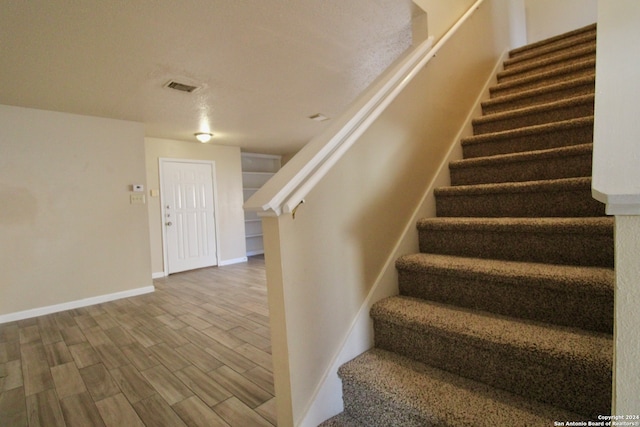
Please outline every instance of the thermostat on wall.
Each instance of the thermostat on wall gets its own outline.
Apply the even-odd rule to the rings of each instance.
[[[144,185],[139,184],[136,184],[132,185],[132,191],[137,192],[143,192],[144,190]]]

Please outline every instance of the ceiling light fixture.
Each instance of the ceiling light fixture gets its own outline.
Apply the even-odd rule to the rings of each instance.
[[[213,136],[213,134],[211,133],[203,132],[199,132],[194,134],[197,140],[201,142],[202,143],[206,143],[210,141]]]

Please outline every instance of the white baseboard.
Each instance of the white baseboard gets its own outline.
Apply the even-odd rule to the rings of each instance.
[[[227,260],[222,260],[218,262],[217,266],[224,266],[229,265],[246,262],[248,261],[248,257],[240,257],[242,258],[238,258]],[[158,272],[152,273],[152,279],[158,279],[163,278],[168,276],[168,274],[163,271],[162,272]],[[252,254],[248,254],[249,256]]]
[[[264,250],[262,249],[263,250],[259,250],[249,251],[247,252],[247,256],[251,256],[260,255],[264,254]]]
[[[248,258],[246,257],[240,257],[242,258],[231,259],[229,260],[219,261],[218,266],[224,266],[229,265],[246,262],[248,261]]]
[[[155,291],[155,287],[152,285],[139,288],[103,295],[52,305],[23,311],[0,315],[0,324],[54,313],[67,310],[88,306],[125,298],[150,293]]]

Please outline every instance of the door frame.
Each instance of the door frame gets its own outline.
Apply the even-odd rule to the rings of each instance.
[[[217,197],[217,186],[215,161],[209,160],[200,160],[176,158],[168,158],[162,157],[158,159],[159,165],[160,202],[161,229],[162,233],[163,272],[165,277],[169,275],[168,268],[168,256],[166,232],[165,221],[165,205],[164,201],[166,196],[164,193],[164,164],[169,163],[207,164],[211,166],[214,215],[214,222],[216,257],[216,265],[220,265],[220,260],[219,227],[218,221],[219,213]]]

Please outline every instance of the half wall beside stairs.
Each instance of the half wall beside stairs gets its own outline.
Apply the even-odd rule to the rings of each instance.
[[[468,121],[486,82],[509,44],[508,11],[503,2],[486,0],[444,45],[437,55],[415,77],[324,178],[319,182],[296,212],[295,219],[290,214],[263,218],[272,321],[274,366],[279,409],[279,424],[287,425],[314,426],[342,409],[340,382],[335,374],[339,365],[370,347],[372,343],[368,312],[372,302],[398,292],[394,262],[398,255],[418,250],[417,236],[411,232],[418,217],[436,214],[433,200],[422,203],[450,158],[460,156],[450,151],[461,135],[471,134],[470,128],[460,129]],[[496,28],[489,35],[486,28]]]

